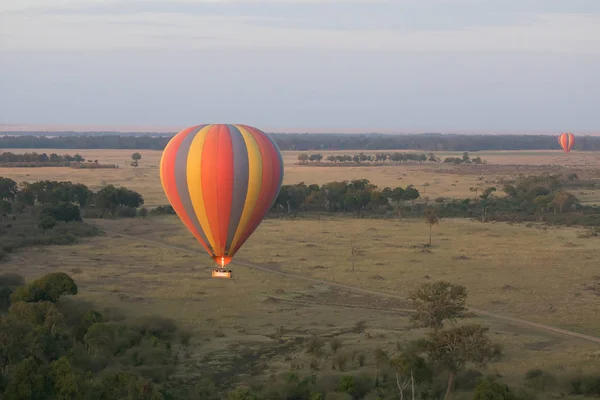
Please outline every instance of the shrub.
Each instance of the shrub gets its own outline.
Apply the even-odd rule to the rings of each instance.
[[[540,369],[533,369],[528,371],[525,375],[525,382],[527,386],[538,391],[544,391],[554,386],[557,382],[555,377],[551,373],[544,371]]]
[[[122,218],[132,218],[136,217],[137,213],[137,209],[132,207],[118,207],[116,211],[116,216]]]

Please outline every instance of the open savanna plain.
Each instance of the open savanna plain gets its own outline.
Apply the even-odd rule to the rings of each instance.
[[[422,283],[444,280],[467,287],[469,307],[568,330],[600,338],[600,238],[586,236],[584,228],[551,227],[538,224],[485,223],[461,219],[445,219],[433,228],[433,246],[428,248],[429,226],[421,220],[329,217],[265,220],[238,253],[232,266],[234,280],[210,279],[213,263],[175,215],[142,218],[110,220],[88,220],[102,229],[105,234],[73,245],[38,248],[13,253],[1,266],[3,271],[17,272],[31,279],[56,270],[69,273],[80,287],[81,297],[127,316],[155,314],[170,317],[194,333],[190,354],[183,363],[180,374],[191,379],[212,374],[225,380],[235,375],[239,378],[297,370],[305,374],[318,368],[325,375],[342,364],[345,371],[374,371],[374,351],[379,347],[393,354],[398,343],[421,337],[425,331],[411,328],[409,292]],[[377,167],[315,167],[295,165],[298,152],[284,152],[286,183],[313,183],[366,178],[381,187],[415,185],[427,198],[474,196],[468,188],[494,186],[504,179],[547,171],[577,174],[582,180],[598,176],[600,161],[595,153],[521,152],[473,152],[488,164],[475,166],[393,165]],[[509,321],[476,314],[466,321],[483,323],[491,329],[493,340],[504,345],[505,358],[489,365],[487,371],[499,375],[508,385],[522,385],[524,372],[537,367],[563,376],[579,369],[586,371],[600,370],[600,343]],[[130,150],[69,150],[102,163],[121,164],[119,169],[22,168],[0,169],[0,174],[21,182],[45,179],[81,182],[96,190],[104,184],[122,185],[142,193],[148,207],[167,204],[160,183],[158,169],[161,152],[143,151],[139,168],[129,167]],[[342,345],[335,354],[319,356],[306,352],[314,334],[327,341],[338,338]],[[594,188],[575,194],[588,203],[598,203],[600,194]],[[64,154],[68,151],[44,149],[37,152]],[[355,258],[351,257],[351,242],[356,241]],[[435,153],[441,158],[462,153]],[[326,343],[324,353],[334,353]]]

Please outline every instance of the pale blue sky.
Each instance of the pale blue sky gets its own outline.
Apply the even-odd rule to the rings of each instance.
[[[600,0],[271,0],[144,0],[0,0],[0,124],[53,124],[152,125],[185,126],[203,123],[246,123],[267,130],[290,130],[439,131],[481,130],[598,132],[600,128]]]

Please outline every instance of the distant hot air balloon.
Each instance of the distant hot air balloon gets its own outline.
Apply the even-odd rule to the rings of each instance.
[[[212,272],[214,277],[231,277],[231,272],[224,268],[261,222],[272,207],[279,192],[283,178],[283,159],[276,143],[259,129],[244,125],[210,124],[189,127],[176,134],[169,142],[163,152],[160,167],[161,182],[168,200],[183,223],[220,267]]]
[[[565,153],[568,153],[572,148],[574,144],[574,135],[571,133],[563,133],[558,137],[558,141],[560,145],[563,149]]]

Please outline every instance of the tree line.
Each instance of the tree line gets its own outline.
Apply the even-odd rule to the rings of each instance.
[[[14,180],[0,176],[0,261],[16,249],[37,245],[70,244],[75,243],[79,238],[97,235],[100,231],[94,226],[82,221],[83,212],[87,218],[101,217],[129,217],[146,214],[138,209],[144,202],[143,197],[137,192],[124,188],[118,188],[112,185],[108,185],[95,192],[89,189],[86,185],[63,181],[39,181],[31,183],[23,182],[21,189]]]
[[[399,150],[448,151],[519,150],[560,150],[556,135],[474,135],[452,134],[413,134],[399,135],[377,134],[308,134],[295,133],[291,134],[272,133],[268,134],[276,143],[281,150],[304,151],[348,150]],[[140,149],[163,150],[174,133],[166,133],[153,135],[145,134],[126,135],[120,134],[106,135],[86,133],[63,135],[59,132],[52,132],[53,137],[39,136],[44,133],[7,132],[5,136],[0,136],[0,148],[31,148],[80,149]],[[600,150],[600,137],[588,136],[577,136],[573,150],[596,151]]]
[[[67,165],[71,162],[83,162],[86,160],[79,153],[72,156],[68,154],[63,155],[59,155],[55,153],[48,154],[44,153],[39,154],[35,152],[21,154],[17,154],[10,152],[4,152],[0,154],[0,163],[37,163],[60,164]]]
[[[367,179],[359,179],[351,181],[331,182],[322,185],[313,184],[309,185],[302,183],[282,186],[275,201],[273,211],[278,214],[282,212],[289,214],[304,211],[311,212],[352,213],[359,217],[366,212],[371,214],[387,210],[395,206],[400,206],[407,202],[414,203],[420,196],[418,189],[411,185],[404,188],[400,187],[379,189]]]
[[[387,163],[436,163],[467,164],[482,164],[487,163],[479,157],[471,159],[468,152],[464,152],[462,157],[446,157],[443,161],[433,153],[424,154],[410,153],[399,153],[401,152],[388,153],[380,152],[382,153],[370,154],[359,153],[352,155],[347,154],[343,155],[329,155],[325,156],[320,153],[313,154],[303,153],[299,154],[297,158],[300,165],[323,165],[324,162],[335,165],[346,164],[366,164],[379,165]]]
[[[42,206],[65,207],[75,207],[79,210],[86,210],[95,209],[102,216],[106,215],[115,216],[119,208],[125,208],[136,209],[144,204],[143,195],[123,187],[118,188],[113,185],[106,185],[95,193],[84,184],[67,181],[52,181],[48,180],[22,183],[22,189],[12,178],[0,177],[0,210],[7,213],[15,212],[20,213],[27,207]],[[68,222],[71,220],[66,217],[60,219]],[[81,220],[79,216],[76,220]]]
[[[578,188],[587,183],[579,181],[576,175],[572,174],[566,177],[558,174],[543,173],[539,175],[520,175],[514,179],[501,181],[498,186],[477,186],[470,188],[474,196],[460,199],[448,198],[424,199],[415,185],[393,188],[387,187],[379,188],[367,179],[330,182],[322,185],[301,183],[282,186],[270,214],[272,217],[292,216],[314,213],[350,213],[357,217],[371,216],[385,218],[422,217],[427,210],[434,209],[439,217],[477,218],[484,223],[488,221],[542,221],[559,224],[594,226],[600,225],[600,207],[583,205],[573,193]],[[419,186],[426,188],[429,184],[426,182]]]

